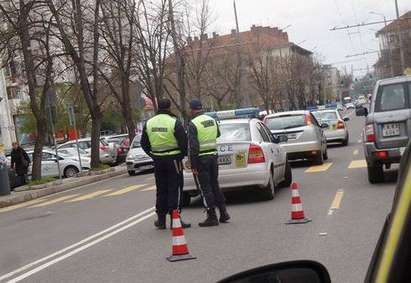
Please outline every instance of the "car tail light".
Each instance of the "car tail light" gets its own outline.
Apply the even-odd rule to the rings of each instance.
[[[386,151],[376,151],[378,152],[374,152],[374,154],[377,158],[381,159],[385,159],[388,158],[388,152]]]
[[[366,125],[365,129],[366,141],[369,142],[375,142],[376,140],[374,128],[374,125],[373,124],[370,124]]]
[[[337,129],[345,129],[345,125],[343,121],[338,121],[337,125]]]
[[[104,145],[100,145],[100,150],[104,151],[108,151],[108,147]]]
[[[251,144],[249,148],[248,160],[248,164],[262,163],[266,162],[265,161],[264,153],[261,147],[257,145]]]
[[[311,116],[312,115],[308,114],[306,115],[305,116],[305,125],[309,126],[312,125],[313,125],[313,121]]]

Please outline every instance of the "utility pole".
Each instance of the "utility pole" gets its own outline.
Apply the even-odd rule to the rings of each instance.
[[[241,97],[241,92],[242,72],[242,62],[240,48],[241,43],[240,42],[239,26],[237,13],[236,4],[235,0],[233,0],[233,5],[235,17],[236,27],[236,48],[237,58],[238,78],[237,76],[238,81],[235,86],[235,101],[236,107],[243,106],[241,105],[244,98],[248,100],[248,96]],[[248,101],[245,101],[246,104],[249,104]]]
[[[399,39],[400,60],[401,71],[401,75],[404,72],[405,68],[405,64],[404,49],[402,36],[401,32],[400,17],[399,13],[398,0],[395,0],[395,5],[397,20],[397,31]]]

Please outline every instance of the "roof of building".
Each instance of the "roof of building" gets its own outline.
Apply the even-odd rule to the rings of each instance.
[[[393,32],[397,32],[398,27],[398,23],[399,21],[401,31],[402,30],[406,30],[411,29],[411,11],[408,11],[400,17],[400,20],[395,20],[390,23],[376,33],[376,36],[380,36],[378,35],[383,34]]]

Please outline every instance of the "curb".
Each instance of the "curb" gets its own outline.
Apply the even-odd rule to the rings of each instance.
[[[18,191],[14,192],[10,195],[6,196],[4,200],[0,200],[0,208],[3,208],[49,195],[56,193],[61,192],[78,187],[94,183],[96,182],[125,174],[128,171],[125,169],[123,170],[116,170],[118,171],[111,170],[97,174],[93,174],[89,176],[78,178],[73,178],[68,182],[61,183],[60,181],[56,181],[45,185],[34,186],[30,187],[26,186]]]

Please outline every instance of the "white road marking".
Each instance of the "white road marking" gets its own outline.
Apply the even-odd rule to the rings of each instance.
[[[362,143],[362,139],[360,139],[359,138],[358,143]]]
[[[41,263],[47,262],[7,282],[17,282],[34,274],[58,262],[92,246],[106,239],[139,223],[155,214],[154,209],[156,208],[152,207],[106,229],[88,237],[76,243],[47,256],[37,260],[31,263],[6,274],[0,276],[0,281],[9,278],[22,272],[32,268]],[[48,262],[46,261],[62,254],[63,255]],[[71,250],[73,251],[66,254],[63,254]],[[95,239],[96,237],[97,239],[91,242],[88,241]],[[74,248],[78,249],[72,250]],[[108,234],[105,233],[111,232]],[[104,236],[101,235],[107,234]],[[90,242],[87,244],[85,243]]]
[[[149,191],[153,191],[156,190],[156,186],[152,186],[141,190],[143,192]]]
[[[355,151],[354,149],[353,155],[358,155],[359,154],[359,150],[357,148]]]

